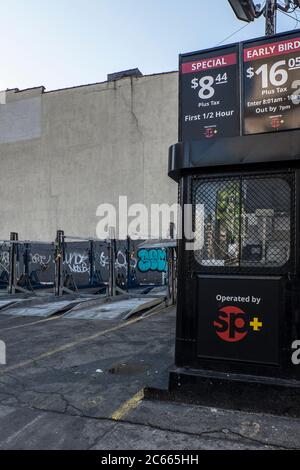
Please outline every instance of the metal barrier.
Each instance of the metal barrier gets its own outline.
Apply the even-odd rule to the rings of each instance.
[[[100,240],[89,237],[85,238],[67,235],[60,229],[56,235],[55,242],[25,241],[20,240],[17,233],[11,233],[9,240],[0,241],[0,288],[7,289],[8,294],[15,294],[19,292],[26,294],[35,294],[36,290],[47,289],[54,290],[55,295],[73,294],[87,290],[94,293],[105,293],[109,296],[113,297],[119,294],[127,293],[136,288],[144,290],[151,289],[157,286],[167,286],[168,296],[171,302],[175,301],[176,292],[175,279],[175,248],[166,245],[162,242],[156,246],[142,246],[140,240],[116,240],[112,230],[109,240]]]
[[[54,244],[52,243],[36,241],[19,241],[17,233],[13,232],[10,235],[10,240],[4,240],[0,242],[1,246],[0,265],[1,270],[0,275],[0,287],[6,287],[9,294],[14,294],[18,292],[21,292],[26,294],[34,292],[34,288],[38,282],[38,270],[37,266],[34,272],[31,268],[33,263],[37,263],[31,254],[31,245],[47,247],[48,249],[52,246],[53,251]],[[40,264],[40,271],[45,270],[48,266]]]
[[[9,281],[9,245],[8,243],[3,241],[4,242],[0,242],[0,288],[7,288]]]
[[[106,289],[108,280],[101,269],[101,260],[105,259],[104,266],[102,260],[102,268],[106,266],[106,257],[101,255],[107,251],[107,243],[96,239],[71,236],[65,235],[63,231],[58,231],[55,244],[56,248],[55,253],[55,294],[59,296],[65,293],[71,293],[78,292],[79,289],[97,287]]]

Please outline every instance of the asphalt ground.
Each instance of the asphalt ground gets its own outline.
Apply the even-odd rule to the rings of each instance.
[[[6,343],[7,353],[7,365],[0,367],[0,450],[71,450],[75,449],[116,450],[163,450],[242,449],[300,449],[300,419],[238,412],[177,403],[146,400],[143,396],[143,389],[148,386],[167,389],[168,371],[174,362],[175,314],[174,307],[151,314],[145,318],[137,317],[128,321],[114,320],[76,320],[59,316],[48,319],[40,319],[29,317],[11,317],[0,313],[0,339]]]

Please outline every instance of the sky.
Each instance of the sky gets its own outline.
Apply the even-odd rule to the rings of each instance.
[[[178,54],[213,47],[219,44],[231,43],[264,35],[264,17],[248,25],[237,20],[227,0],[8,0],[0,0],[0,60],[0,90],[11,88],[24,89],[43,85],[49,90],[105,81],[107,74],[136,67],[144,74],[157,73],[178,70]],[[278,32],[290,30],[300,26],[294,19],[279,13]],[[226,40],[227,37],[243,27],[242,30]]]

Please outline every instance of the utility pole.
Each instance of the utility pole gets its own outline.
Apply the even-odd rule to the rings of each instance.
[[[266,27],[265,32],[266,36],[271,36],[275,34],[276,34],[276,30],[277,10],[277,0],[266,0],[265,14],[266,22]]]
[[[264,15],[266,22],[265,33],[268,37],[276,34],[277,10],[287,14],[292,13],[297,9],[300,8],[300,0],[282,0],[281,2],[278,0],[266,0],[263,6],[256,1],[258,0],[228,0],[235,14],[238,19],[249,23],[254,21]]]

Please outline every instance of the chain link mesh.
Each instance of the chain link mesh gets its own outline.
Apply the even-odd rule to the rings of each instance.
[[[294,256],[292,252],[294,237],[295,218],[294,199],[294,175],[290,173],[269,175],[234,176],[221,178],[197,177],[193,178],[192,187],[192,203],[194,208],[193,221],[193,230],[195,234],[196,250],[191,254],[192,264],[191,269],[197,271],[240,272],[245,271],[249,273],[262,272],[270,273],[290,270],[294,260]]]

